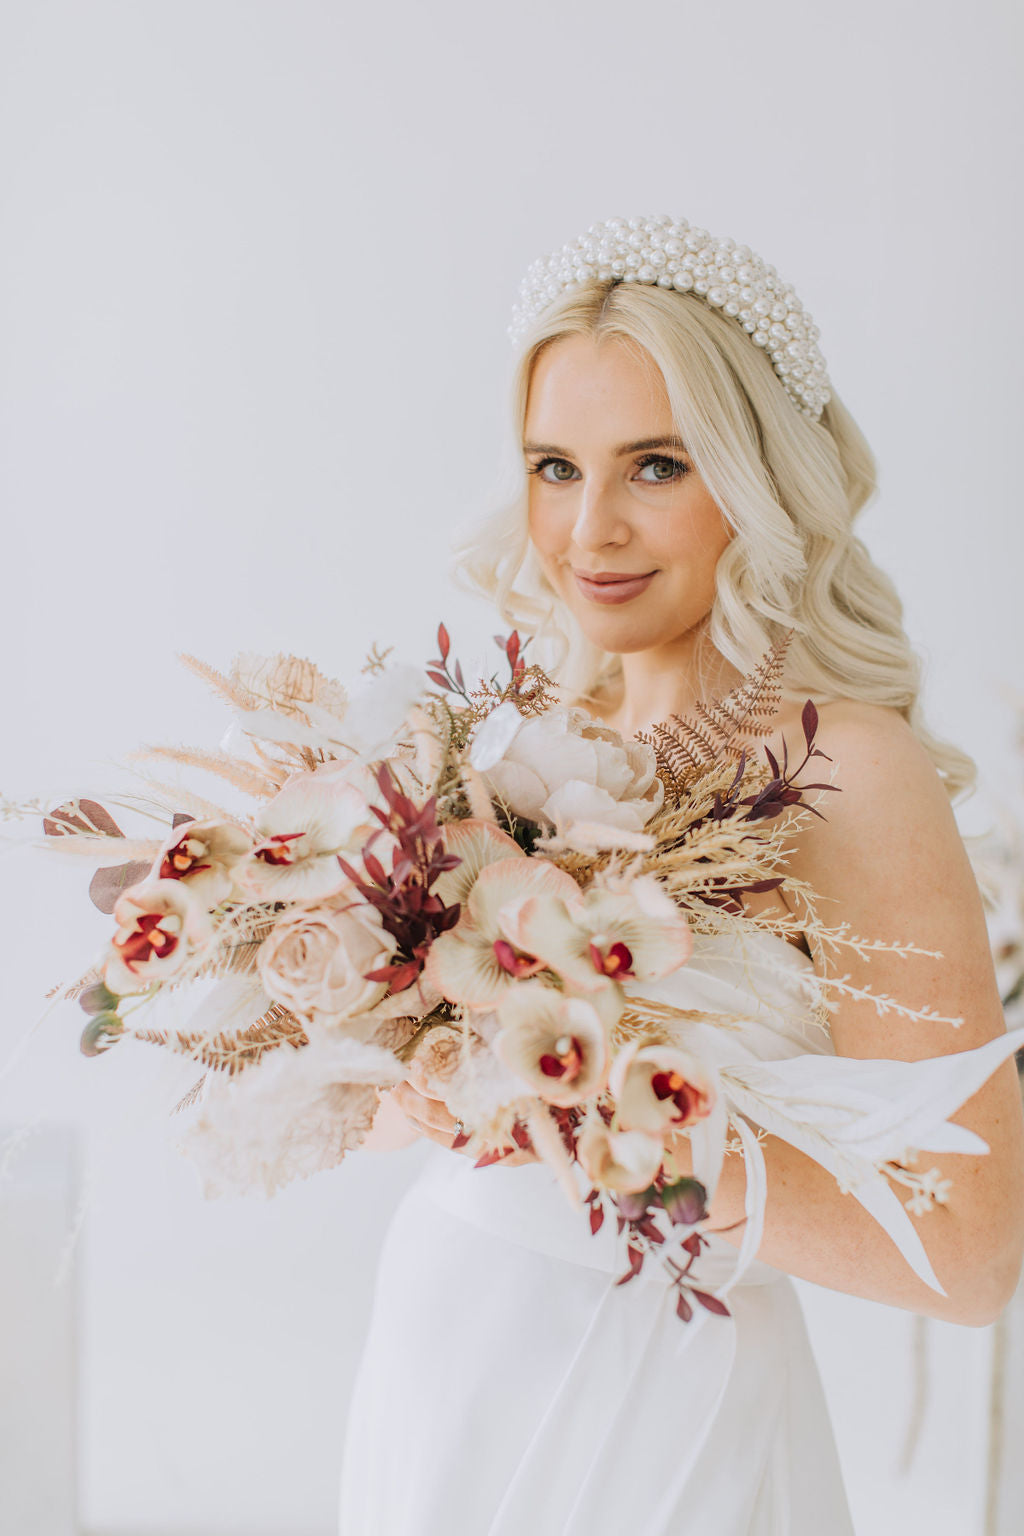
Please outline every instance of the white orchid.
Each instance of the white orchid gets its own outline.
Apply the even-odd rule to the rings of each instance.
[[[577,1141],[577,1157],[584,1171],[596,1187],[624,1193],[637,1193],[649,1187],[661,1166],[664,1150],[662,1139],[641,1130],[615,1130],[606,1125],[599,1113],[595,1111],[588,1115]]]
[[[194,896],[211,910],[226,899],[235,887],[234,871],[253,846],[253,838],[235,823],[209,819],[190,821],[175,828],[160,849],[154,867],[154,874],[161,879],[179,880],[188,886]]]
[[[687,962],[693,947],[692,934],[684,915],[653,876],[632,877],[610,877],[580,894],[578,887],[565,899],[546,893],[523,901],[507,921],[508,934],[514,946],[541,959],[574,988],[588,993],[599,989],[609,980],[659,980]]]
[[[548,894],[567,899],[578,889],[570,874],[543,860],[527,858],[519,849],[516,856],[500,859],[484,866],[472,885],[457,926],[434,940],[425,965],[425,978],[448,998],[473,1009],[492,1008],[517,980],[546,968],[544,960],[518,951],[508,937],[517,904],[533,896]]]
[[[709,1073],[692,1054],[671,1045],[643,1045],[635,1039],[616,1055],[609,1074],[609,1087],[616,1100],[616,1129],[642,1131],[658,1136],[681,1130],[705,1118],[711,1113],[716,1097]]]
[[[608,1072],[610,1029],[622,1010],[622,995],[613,998],[610,987],[595,1000],[565,994],[538,981],[526,981],[508,990],[496,1009],[501,1029],[491,1042],[491,1050],[544,1101],[566,1108],[603,1091]]]
[[[249,894],[264,901],[315,901],[349,887],[349,882],[338,861],[338,854],[354,855],[373,832],[381,830],[380,824],[370,813],[367,783],[356,783],[350,772],[334,771],[296,774],[265,806],[255,822],[256,842],[248,858],[235,868],[235,877]]]
[[[113,914],[118,927],[102,967],[104,981],[112,994],[123,996],[144,991],[155,982],[166,981],[186,969],[196,954],[206,948],[213,938],[214,930],[208,914],[192,892],[179,880],[148,879],[125,891],[116,901]]]

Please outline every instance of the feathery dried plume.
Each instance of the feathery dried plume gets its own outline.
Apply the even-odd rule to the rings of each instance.
[[[128,755],[131,759],[140,760],[153,758],[198,768],[219,777],[256,799],[267,799],[277,793],[282,781],[260,771],[255,765],[221,752],[214,752],[193,748],[155,747],[149,746]]]
[[[226,676],[211,665],[187,653],[179,653],[178,658],[187,668],[203,679],[211,689],[235,708],[246,710],[255,707],[256,699],[235,680]]]

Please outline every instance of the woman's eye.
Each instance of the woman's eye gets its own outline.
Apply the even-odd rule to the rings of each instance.
[[[668,483],[681,478],[688,472],[688,467],[680,461],[673,458],[660,456],[652,456],[648,459],[641,460],[638,467],[642,470],[650,469],[655,472],[648,477],[637,476],[646,483]]]
[[[548,458],[540,461],[529,469],[530,473],[549,483],[565,483],[573,479],[576,473],[575,467],[567,460]]]

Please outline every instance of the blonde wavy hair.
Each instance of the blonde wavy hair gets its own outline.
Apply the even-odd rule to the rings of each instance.
[[[594,281],[565,292],[545,310],[523,342],[512,384],[514,429],[521,445],[532,369],[541,350],[568,335],[627,338],[648,353],[664,379],[675,425],[697,471],[735,533],[716,566],[716,597],[702,638],[744,675],[787,630],[793,631],[785,668],[786,694],[824,701],[846,697],[898,709],[924,745],[952,798],[973,785],[976,767],[963,751],[930,735],[920,709],[921,667],[903,628],[901,602],[892,582],[853,533],[852,522],[877,491],[876,462],[858,426],[834,393],[817,422],[797,410],[765,354],[734,321],[693,295],[644,284]],[[520,464],[517,494],[455,544],[455,576],[460,584],[491,599],[506,621],[533,638],[532,656],[557,678],[563,697],[591,701],[621,684],[621,657],[594,646],[544,575],[528,535],[526,476]]]

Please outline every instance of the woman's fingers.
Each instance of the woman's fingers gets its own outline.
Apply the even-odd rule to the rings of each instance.
[[[450,1148],[456,1136],[455,1118],[442,1101],[430,1098],[422,1094],[408,1082],[403,1082],[392,1089],[392,1096],[410,1123],[426,1137]],[[504,1166],[512,1166],[538,1161],[533,1151],[516,1148],[500,1160]],[[454,1149],[465,1153],[475,1160],[479,1154],[478,1149],[471,1150],[464,1145]]]
[[[455,1134],[455,1120],[442,1102],[422,1095],[409,1083],[403,1082],[392,1091],[403,1112],[421,1131],[434,1139],[451,1141]]]

